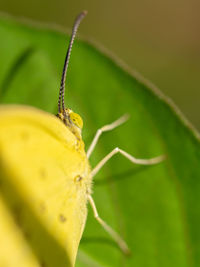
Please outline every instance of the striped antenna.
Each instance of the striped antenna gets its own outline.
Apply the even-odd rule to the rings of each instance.
[[[58,105],[58,113],[61,113],[61,110],[63,110],[63,113],[65,119],[67,115],[65,109],[64,97],[65,95],[65,84],[67,71],[70,57],[73,43],[79,26],[82,19],[86,16],[87,12],[88,11],[82,11],[77,17],[74,23],[73,30],[72,28],[72,33],[69,44],[65,60],[63,70],[60,87]],[[62,104],[62,108],[61,106]]]

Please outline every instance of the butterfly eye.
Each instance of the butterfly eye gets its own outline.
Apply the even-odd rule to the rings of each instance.
[[[83,121],[81,117],[77,113],[71,112],[70,114],[70,118],[74,125],[75,124],[78,128],[82,129],[83,127]]]

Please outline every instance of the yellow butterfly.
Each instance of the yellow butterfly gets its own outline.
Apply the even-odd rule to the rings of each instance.
[[[0,232],[2,247],[0,251],[0,266],[74,266],[79,243],[84,229],[87,215],[87,201],[91,204],[96,219],[116,242],[124,253],[130,252],[128,246],[122,238],[104,221],[99,216],[92,195],[91,187],[93,178],[110,158],[119,153],[134,163],[148,165],[158,163],[163,160],[163,156],[150,159],[137,159],[121,149],[115,148],[99,162],[94,169],[90,168],[89,159],[102,133],[113,129],[127,120],[127,115],[123,116],[114,122],[98,130],[86,153],[81,133],[83,125],[81,117],[70,109],[65,107],[64,99],[66,74],[73,43],[78,27],[87,12],[83,11],[78,16],[75,21],[64,65],[59,95],[57,117],[37,109],[28,106],[4,105],[0,106],[0,193],[0,212],[1,216],[0,227]]]

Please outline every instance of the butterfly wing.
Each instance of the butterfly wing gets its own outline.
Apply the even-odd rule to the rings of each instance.
[[[84,143],[76,138],[59,119],[49,114],[30,107],[14,106],[2,106],[0,109],[0,170],[1,196],[9,212],[13,217],[23,237],[31,250],[39,260],[39,262],[48,266],[73,266],[75,259],[79,243],[84,227],[87,214],[86,204],[87,200],[86,192],[90,187],[90,180],[89,176],[90,170],[88,162],[84,150]]]

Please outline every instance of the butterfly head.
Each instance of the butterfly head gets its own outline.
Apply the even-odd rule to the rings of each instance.
[[[65,108],[65,111],[61,110],[61,112],[57,114],[57,116],[69,129],[78,139],[81,139],[82,136],[81,136],[83,125],[83,121],[80,115],[72,111],[71,109]]]

